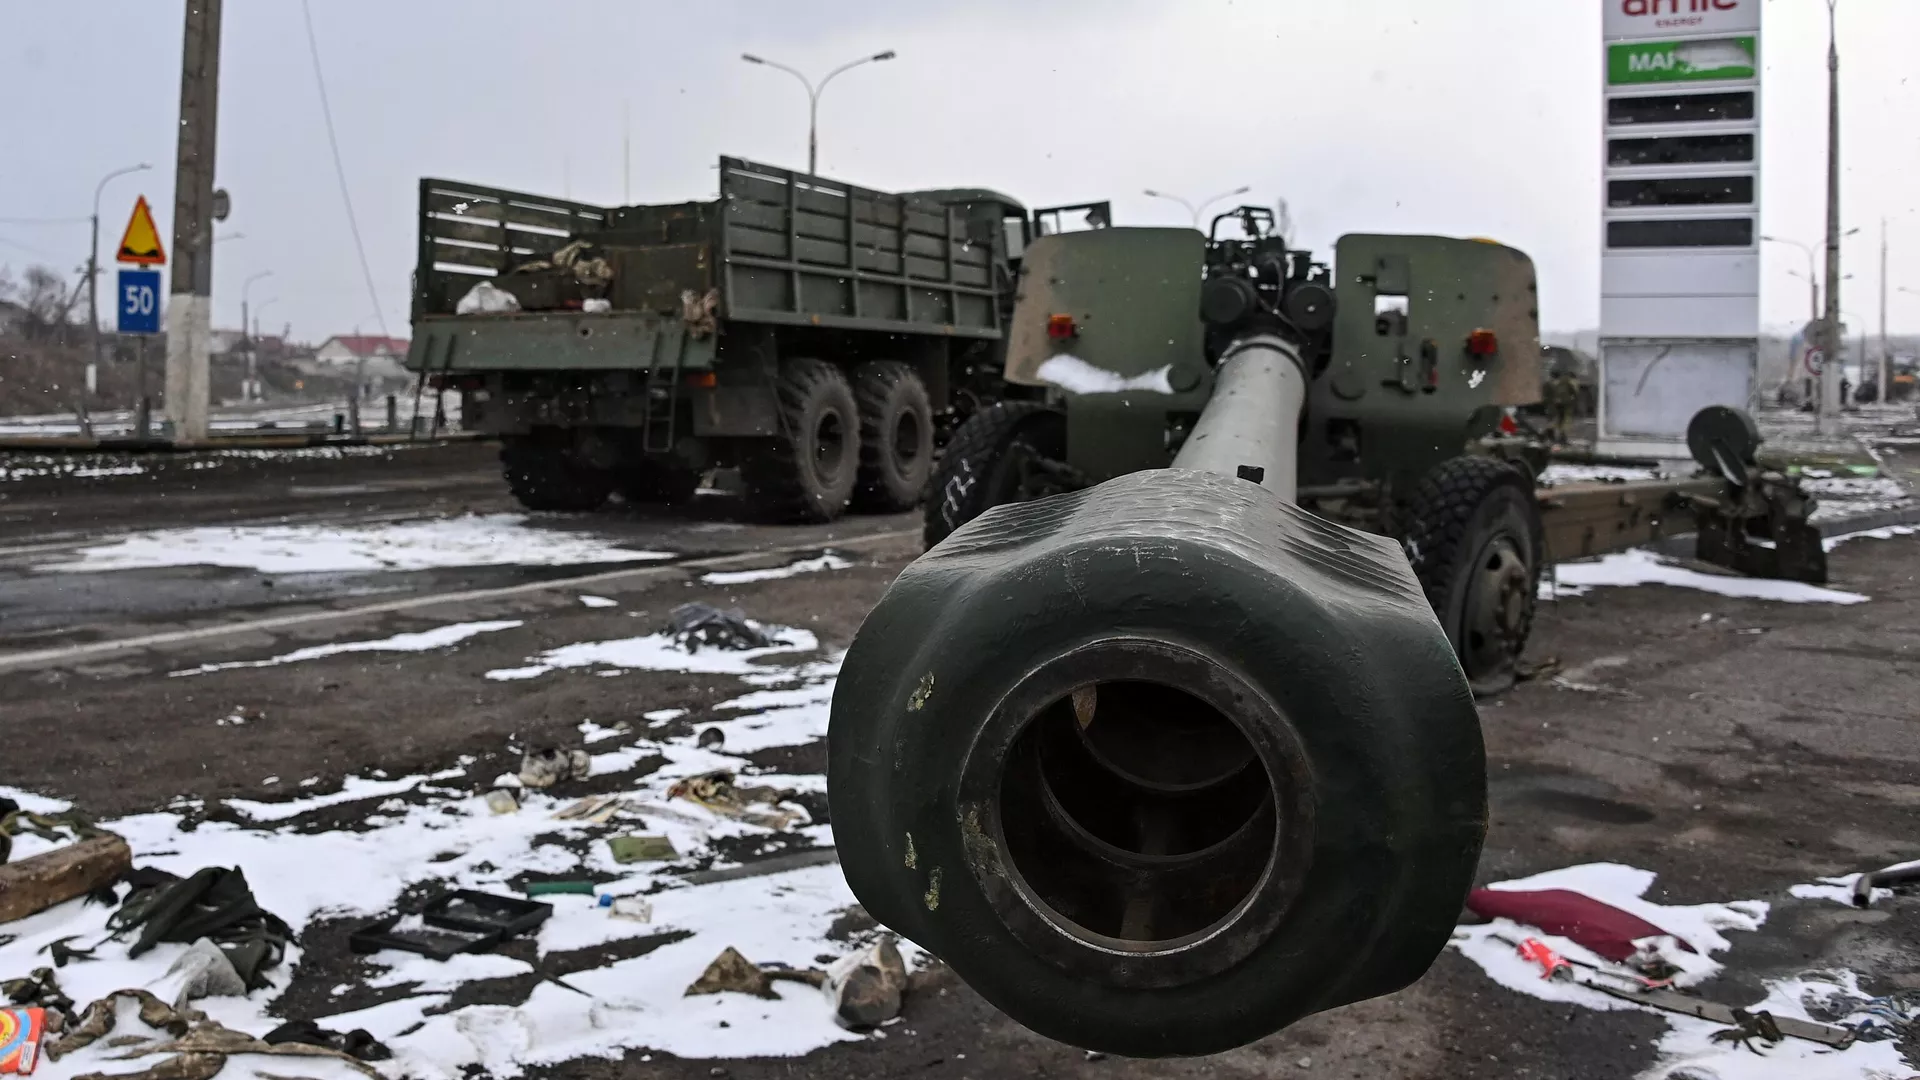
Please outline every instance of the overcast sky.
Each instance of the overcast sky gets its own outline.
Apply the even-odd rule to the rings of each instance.
[[[807,98],[792,76],[738,59],[747,50],[817,73],[882,48],[900,56],[846,73],[820,99],[821,173],[880,189],[990,185],[1035,205],[1111,197],[1119,224],[1182,224],[1185,211],[1140,194],[1148,186],[1199,198],[1246,183],[1257,201],[1290,200],[1300,241],[1323,252],[1344,231],[1399,231],[1491,236],[1529,251],[1540,270],[1543,325],[1554,331],[1594,326],[1598,311],[1600,0],[1047,0],[660,3],[635,0],[313,0],[313,16],[351,193],[376,279],[378,314],[359,271],[330,157],[299,4],[293,0],[227,0],[223,43],[217,179],[234,201],[215,254],[215,325],[238,326],[243,280],[271,269],[250,292],[268,327],[311,340],[355,329],[405,335],[418,177],[430,175],[612,204],[623,202],[622,111],[631,110],[633,203],[711,197],[721,153],[804,167]],[[0,12],[0,266],[83,263],[93,188],[106,171],[146,160],[155,170],[111,182],[102,204],[102,260],[108,263],[136,194],[147,195],[170,241],[181,0],[11,0]],[[1920,0],[1840,0],[1845,224],[1865,226],[1848,244],[1844,309],[1871,325],[1878,318],[1878,221],[1890,218],[1892,284],[1920,286]],[[1824,0],[1766,0],[1762,231],[1816,241],[1823,224]],[[1800,251],[1766,245],[1762,317],[1772,327],[1796,323],[1807,308]],[[1896,333],[1920,330],[1920,295],[1892,293],[1889,319]]]

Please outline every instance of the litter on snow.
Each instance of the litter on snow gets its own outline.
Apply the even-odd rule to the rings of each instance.
[[[782,641],[762,647],[738,650],[716,649],[685,650],[672,632],[618,639],[576,643],[551,649],[528,659],[526,666],[489,670],[485,678],[497,681],[529,680],[556,670],[584,668],[628,669],[745,675],[764,670],[756,661],[781,654],[813,651],[818,645],[816,637],[806,629],[766,628]]]

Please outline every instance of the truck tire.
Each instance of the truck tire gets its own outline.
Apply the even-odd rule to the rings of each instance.
[[[858,409],[846,374],[834,365],[813,359],[784,360],[776,387],[779,435],[764,440],[741,462],[741,474],[751,501],[760,511],[777,520],[825,523],[837,519],[846,511],[854,491],[859,461]]]
[[[860,435],[858,476],[853,505],[863,511],[884,513],[910,510],[923,496],[931,473],[934,450],[934,429],[930,399],[922,379],[908,364],[897,361],[876,361],[861,365],[853,372],[852,385],[858,410]]]
[[[623,465],[618,472],[615,488],[627,502],[633,504],[659,504],[673,506],[681,505],[691,500],[699,487],[701,476],[699,472],[677,461],[643,458]]]
[[[614,485],[603,471],[578,464],[562,450],[511,439],[502,446],[501,457],[504,476],[511,492],[524,508],[534,511],[580,512],[596,510],[606,502]]]
[[[933,474],[924,514],[924,543],[930,548],[969,521],[994,506],[1035,496],[1038,492],[1028,490],[1026,466],[1036,461],[1064,461],[1066,434],[1064,414],[1040,401],[1003,401],[977,411],[954,432]]]
[[[1545,556],[1544,532],[1530,479],[1511,463],[1484,456],[1461,456],[1439,464],[1423,477],[1406,505],[1401,543],[1477,697],[1496,693],[1512,687],[1533,620],[1539,579]]]

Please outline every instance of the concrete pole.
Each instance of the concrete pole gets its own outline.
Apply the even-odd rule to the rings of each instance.
[[[1879,353],[1877,402],[1884,405],[1887,401],[1890,390],[1890,353],[1887,333],[1888,259],[1887,219],[1883,216],[1881,224],[1879,314]]]
[[[198,440],[208,436],[209,368],[213,242],[213,208],[219,55],[222,0],[186,0],[173,225],[174,265],[165,322],[167,335],[165,407],[175,439]]]
[[[1829,0],[1829,96],[1827,152],[1825,301],[1822,334],[1826,365],[1823,370],[1821,395],[1816,430],[1823,435],[1838,434],[1841,429],[1839,392],[1841,336],[1840,285],[1842,279],[1840,263],[1840,158],[1838,53],[1835,0]]]

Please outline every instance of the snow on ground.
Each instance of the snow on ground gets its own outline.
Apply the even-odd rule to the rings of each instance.
[[[610,598],[594,595],[580,595],[578,598],[582,605],[589,608],[608,608],[618,606],[618,601]]]
[[[672,634],[663,632],[637,637],[576,643],[549,650],[528,659],[528,666],[490,670],[485,676],[492,681],[528,680],[556,670],[582,668],[617,670],[687,671],[708,674],[750,675],[764,670],[756,661],[777,654],[813,651],[819,642],[809,630],[764,625],[761,629],[778,643],[769,647],[740,650],[729,650],[708,646],[690,654],[676,643]]]
[[[1707,573],[1682,566],[1641,548],[1605,555],[1593,560],[1559,563],[1541,580],[1540,599],[1580,595],[1592,587],[1657,584],[1694,589],[1730,597],[1800,603],[1856,604],[1869,600],[1865,595],[1796,582]]]
[[[1911,504],[1915,500],[1902,483],[1888,476],[1836,476],[1825,470],[1810,469],[1803,471],[1800,477],[1801,486],[1818,501],[1811,519],[1815,522],[1891,509]]]
[[[0,482],[52,477],[79,478],[143,475],[151,472],[153,463],[111,452],[92,454],[54,454],[10,452],[0,455]],[[415,447],[433,446],[429,441],[416,444],[398,444],[386,446],[330,446],[269,449],[227,449],[200,451],[165,458],[162,467],[168,471],[188,470],[199,471],[221,468],[228,460],[242,458],[285,460],[336,460],[352,457],[379,457]]]
[[[1825,538],[1824,543],[1826,550],[1831,551],[1843,542],[1859,539],[1889,539],[1899,536],[1909,536],[1920,532],[1920,526],[1912,525],[1893,525],[1837,535]]]
[[[1520,957],[1512,943],[1535,937],[1569,960],[1604,965],[1606,961],[1573,942],[1503,918],[1489,923],[1456,927],[1451,945],[1503,988],[1541,1000],[1605,1011],[1644,1009],[1670,1025],[1655,1045],[1660,1058],[1639,1080],[1677,1080],[1681,1077],[1720,1080],[1895,1080],[1920,1076],[1903,1061],[1893,1042],[1857,1042],[1843,1051],[1793,1038],[1767,1047],[1764,1056],[1732,1043],[1712,1041],[1713,1033],[1728,1030],[1718,1024],[1633,1003],[1570,981],[1544,979],[1540,967]],[[1599,863],[1574,866],[1488,886],[1500,890],[1568,889],[1634,914],[1693,945],[1700,955],[1690,958],[1690,971],[1678,980],[1710,999],[1751,1010],[1766,1009],[1776,1017],[1812,1020],[1807,1007],[1840,992],[1866,999],[1853,972],[1833,972],[1825,982],[1814,972],[1783,980],[1766,980],[1767,995],[1759,1002],[1725,998],[1707,981],[1723,967],[1717,956],[1733,947],[1724,931],[1757,931],[1769,915],[1770,904],[1755,900],[1689,905],[1663,905],[1643,899],[1656,877],[1653,872],[1616,864]],[[1669,958],[1686,955],[1668,949]]]
[[[715,585],[736,585],[791,577],[799,574],[844,569],[850,567],[853,563],[829,552],[817,558],[799,560],[780,567],[735,571],[710,572],[701,576],[701,583]]]
[[[189,676],[239,668],[267,667],[348,653],[369,652],[419,652],[448,647],[480,634],[521,627],[521,620],[499,620],[447,625],[425,631],[399,634],[383,639],[332,643],[306,647],[262,660],[202,664],[198,667],[171,672],[171,676]]]
[[[1538,479],[1539,486],[1547,487],[1566,484],[1592,482],[1626,482],[1658,479],[1662,474],[1656,468],[1619,465],[1593,464],[1552,463],[1547,467]]]
[[[669,559],[673,553],[628,549],[598,537],[532,527],[524,514],[492,514],[430,520],[357,525],[331,524],[199,527],[159,530],[134,534],[112,543],[77,550],[72,561],[41,566],[45,572],[83,572],[205,565],[255,570],[264,573],[406,571],[451,567],[503,565],[572,565]]]
[[[335,1031],[363,1027],[392,1047],[395,1059],[376,1066],[388,1076],[456,1080],[471,1073],[510,1078],[538,1065],[644,1047],[687,1057],[791,1056],[859,1037],[836,1026],[824,994],[798,983],[778,983],[779,1001],[732,994],[685,997],[683,991],[721,950],[732,945],[754,961],[815,967],[821,954],[842,955],[858,946],[824,937],[836,914],[855,902],[837,865],[820,865],[731,881],[688,886],[680,875],[694,864],[738,865],[711,857],[715,839],[777,835],[665,794],[675,779],[721,768],[740,771],[746,782],[821,791],[825,777],[758,775],[742,754],[768,746],[805,745],[823,738],[839,656],[811,656],[818,645],[803,631],[788,631],[787,666],[736,664],[756,689],[719,707],[738,716],[719,722],[728,735],[723,749],[699,749],[691,736],[652,740],[588,720],[579,728],[592,747],[595,775],[664,762],[622,792],[638,809],[603,826],[552,817],[572,795],[525,791],[518,811],[495,815],[471,789],[440,786],[466,774],[471,758],[441,772],[397,778],[350,777],[340,791],[280,802],[225,801],[244,821],[200,820],[202,807],[187,804],[101,823],[129,840],[138,862],[185,875],[205,866],[240,866],[261,904],[299,932],[316,920],[388,914],[405,889],[425,883],[511,894],[522,875],[610,877],[598,889],[609,896],[647,894],[654,913],[647,924],[614,917],[590,895],[550,895],[553,913],[535,934],[546,954],[661,934],[689,934],[640,956],[566,976],[583,995],[543,981],[522,1006],[474,1005],[430,1016],[462,982],[526,973],[525,962],[497,955],[466,955],[444,963],[390,950],[367,957],[376,987],[411,987],[411,995],[370,1008],[312,1019]],[[23,974],[45,962],[42,947],[70,934],[83,946],[104,938],[109,908],[76,900],[6,926],[13,940],[0,939],[0,974]],[[106,941],[91,959],[59,969],[65,992],[81,1004],[123,987],[156,986],[185,945],[162,945],[138,959],[127,959],[125,942]],[[272,987],[243,998],[208,998],[194,1003],[230,1027],[260,1035],[280,1022],[267,1008],[285,990],[300,953],[296,946],[272,973]],[[614,861],[604,839],[628,831],[668,836],[681,858],[623,866]],[[151,1057],[117,1062],[84,1051],[39,1067],[41,1080],[65,1080],[88,1071],[131,1072],[156,1063]],[[371,806],[355,827],[317,831],[301,816],[354,803]],[[353,1075],[324,1060],[256,1067],[330,1080]],[[789,838],[831,847],[829,827],[803,824],[788,829]],[[0,787],[31,810],[62,810],[60,801]],[[692,667],[717,651],[680,656]],[[246,1076],[249,1060],[223,1074]]]

